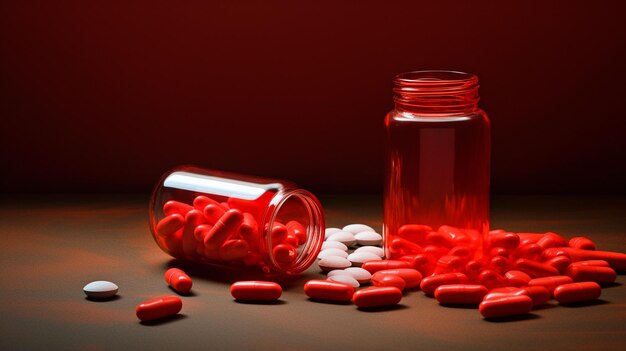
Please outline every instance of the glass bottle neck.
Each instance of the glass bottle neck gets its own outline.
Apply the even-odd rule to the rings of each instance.
[[[394,85],[393,91],[394,95],[395,109],[402,113],[436,116],[444,116],[470,113],[478,110],[479,93],[478,77],[468,73],[452,71],[415,71],[401,74],[395,77],[393,81]]]

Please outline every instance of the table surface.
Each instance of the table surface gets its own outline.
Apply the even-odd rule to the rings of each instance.
[[[2,272],[0,283],[0,350],[69,349],[97,350],[154,348],[159,349],[270,350],[349,350],[421,349],[428,350],[524,350],[533,349],[576,350],[626,350],[626,277],[620,274],[616,283],[603,289],[601,298],[594,303],[573,307],[561,307],[554,301],[525,316],[496,322],[484,320],[475,308],[442,307],[419,291],[407,291],[399,306],[392,309],[368,312],[358,310],[353,306],[308,301],[301,286],[309,279],[324,277],[315,265],[286,285],[279,304],[247,304],[235,302],[229,293],[229,284],[234,278],[209,267],[183,263],[169,258],[153,241],[147,225],[147,197],[126,195],[5,197],[0,202],[0,268]],[[614,196],[499,196],[492,200],[492,227],[516,231],[557,232],[565,236],[586,235],[593,239],[600,249],[626,252],[626,198]],[[135,306],[142,301],[174,293],[163,281],[163,272],[171,266],[184,267],[194,279],[193,294],[183,297],[183,310],[178,317],[155,324],[142,324],[134,317]],[[321,196],[329,227],[364,222],[380,229],[382,210],[378,196]],[[92,280],[111,280],[120,286],[119,297],[111,301],[96,302],[85,299],[82,287]]]

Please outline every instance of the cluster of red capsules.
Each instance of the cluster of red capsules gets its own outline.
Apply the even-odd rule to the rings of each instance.
[[[259,204],[252,201],[230,198],[225,202],[219,202],[207,196],[196,196],[192,204],[172,200],[166,202],[163,206],[164,217],[156,225],[156,237],[159,245],[175,257],[205,262],[226,263],[230,266],[255,267],[264,270],[268,269],[261,258],[261,240]],[[271,251],[276,262],[281,265],[288,265],[296,260],[299,246],[307,242],[306,230],[300,222],[292,220],[284,224],[274,220],[271,232]]]

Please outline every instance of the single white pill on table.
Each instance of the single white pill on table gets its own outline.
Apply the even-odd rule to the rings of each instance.
[[[352,275],[348,274],[339,274],[328,277],[328,280],[345,283],[350,285],[354,287],[354,288],[358,288],[360,285],[359,283]]]
[[[327,249],[321,250],[317,257],[319,259],[328,258],[326,257],[336,256],[344,258],[348,258],[348,253],[345,251],[340,249],[334,248],[331,248]]]
[[[344,251],[348,251],[348,247],[344,244],[340,242],[336,241],[326,241],[322,244],[322,248],[321,249],[323,250],[331,248],[340,249]]]
[[[352,274],[348,272],[344,269],[334,269],[336,270],[332,270],[327,273],[327,277],[330,277],[336,275],[348,275],[352,276]]]
[[[86,295],[91,298],[98,299],[103,299],[111,297],[117,294],[118,290],[118,286],[112,282],[106,281],[94,281],[84,286],[83,290]]]
[[[370,272],[362,268],[358,267],[349,267],[351,268],[346,268],[344,271],[349,273],[350,274],[361,284],[367,283],[371,281],[372,275]]]
[[[362,224],[351,224],[343,227],[342,230],[354,234],[365,231],[369,231],[376,232],[372,227]]]
[[[333,234],[342,230],[338,228],[326,228],[325,231],[325,240]]]
[[[348,247],[352,246],[356,243],[356,239],[355,239],[353,234],[349,232],[341,231],[340,231],[331,235],[327,240],[330,241],[337,241],[342,243]]]
[[[373,253],[367,252],[360,252],[356,253],[356,252],[351,254],[346,258],[355,266],[360,266],[364,263],[370,261],[374,261],[383,259],[381,257]]]
[[[327,272],[333,270],[349,268],[352,264],[348,259],[336,256],[332,256],[325,258],[321,259],[318,263],[318,265],[322,271]]]
[[[371,231],[365,231],[355,234],[354,236],[357,241],[358,245],[364,245],[376,246],[381,244],[382,242],[382,236],[379,234],[375,232]]]
[[[374,246],[364,246],[357,248],[354,252],[354,253],[363,252],[368,252],[373,253],[377,255],[382,258],[383,256],[384,258],[384,249],[380,247]]]

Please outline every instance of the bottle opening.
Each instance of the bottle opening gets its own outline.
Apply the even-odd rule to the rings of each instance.
[[[265,217],[265,236],[263,244],[269,249],[261,251],[267,254],[266,260],[270,265],[271,270],[288,274],[297,274],[307,269],[314,262],[323,242],[324,222],[321,205],[314,195],[305,190],[297,189],[277,194],[271,202]]]
[[[396,110],[431,115],[445,115],[470,112],[476,110],[479,99],[478,90],[478,76],[469,73],[454,71],[432,70],[430,71],[416,71],[403,73],[395,77],[393,81],[394,85],[393,91]]]

